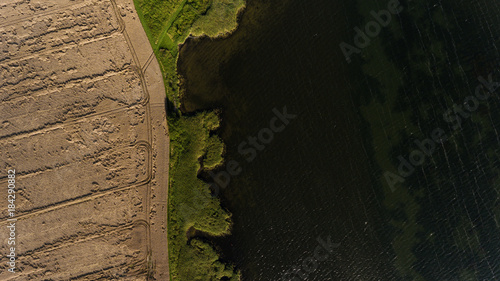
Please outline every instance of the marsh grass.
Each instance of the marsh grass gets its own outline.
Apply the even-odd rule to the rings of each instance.
[[[239,280],[240,276],[233,266],[222,262],[211,244],[195,236],[198,231],[210,236],[220,236],[229,234],[231,226],[231,215],[221,207],[218,199],[212,196],[209,185],[197,177],[201,170],[213,169],[222,164],[224,148],[222,141],[213,133],[219,126],[219,118],[215,111],[206,111],[187,116],[176,110],[168,113],[168,121],[170,140],[170,149],[168,227],[170,274],[171,280],[191,281],[196,280]],[[204,34],[215,36],[235,30],[237,13],[244,5],[244,0],[134,0],[137,12],[160,65],[169,102],[179,109],[179,79],[177,73],[178,45],[184,42],[191,33],[196,36]]]
[[[221,154],[223,147],[222,142],[216,136],[209,134],[219,126],[219,120],[216,114],[212,112],[202,112],[190,117],[182,116],[175,118],[169,117],[168,121],[170,130],[171,146],[169,196],[169,223],[168,227],[169,241],[170,272],[172,280],[219,280],[224,276],[233,280],[237,274],[232,267],[221,263],[217,254],[210,245],[196,238],[191,239],[190,229],[201,231],[212,236],[228,235],[231,225],[230,214],[221,208],[219,200],[211,195],[209,185],[196,177],[201,168],[212,168],[223,162]]]

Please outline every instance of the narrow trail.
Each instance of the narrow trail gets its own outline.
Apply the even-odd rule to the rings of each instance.
[[[145,93],[148,98],[145,106],[148,118],[148,141],[152,149],[151,172],[151,179],[148,183],[148,208],[150,214],[147,220],[149,227],[150,259],[154,269],[152,280],[159,280],[166,281],[170,280],[167,233],[168,197],[169,141],[165,104],[166,95],[160,66],[154,55],[154,51],[150,44],[145,44],[149,41],[140,21],[132,0],[128,0],[120,4],[133,11],[134,17],[120,17],[120,21],[123,26],[123,32],[138,69],[144,88]],[[184,0],[171,17],[164,28],[159,43],[167,31],[187,1]],[[115,1],[111,0],[116,14],[120,16],[120,10]]]
[[[175,21],[187,2],[187,0],[183,0],[185,1],[181,2],[176,10],[170,17],[168,21],[164,27],[163,28],[158,38],[155,42],[155,51],[157,51],[165,37],[166,35],[170,40],[169,45],[175,43],[173,42],[172,42],[170,37],[166,34],[172,25],[174,21]]]

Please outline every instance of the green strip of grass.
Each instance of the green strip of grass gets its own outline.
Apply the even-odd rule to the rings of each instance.
[[[231,215],[221,207],[218,198],[212,197],[210,187],[196,176],[201,169],[213,169],[222,163],[224,146],[221,140],[211,133],[219,127],[219,119],[216,113],[212,111],[200,112],[193,116],[185,116],[180,113],[174,114],[172,109],[168,117],[171,150],[170,155],[168,225],[170,276],[172,281],[213,280],[228,280],[235,281],[240,279],[240,275],[232,265],[222,263],[213,247],[202,239],[198,234],[217,236],[229,234],[231,226]],[[177,74],[178,44],[183,42],[190,33],[201,35],[204,31],[208,35],[213,36],[225,33],[236,28],[236,14],[244,5],[244,0],[134,0],[137,12],[160,65],[169,102],[179,108],[179,79]],[[218,17],[226,18],[218,21]],[[197,31],[193,32],[195,26]]]

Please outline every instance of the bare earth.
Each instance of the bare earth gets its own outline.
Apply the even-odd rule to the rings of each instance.
[[[0,187],[0,254],[0,280],[168,280],[167,219],[168,170],[169,144],[164,103],[165,95],[160,69],[135,11],[131,0],[0,0]],[[16,169],[16,273],[8,272],[7,257],[9,251],[7,221],[7,169]],[[149,271],[155,276],[147,277]]]

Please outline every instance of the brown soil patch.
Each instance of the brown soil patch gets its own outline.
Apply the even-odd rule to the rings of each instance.
[[[164,104],[165,93],[158,64],[151,56],[152,52],[131,1],[91,0],[63,0],[25,1],[0,1],[0,144],[2,148],[0,184],[5,187],[0,215],[0,280],[168,280],[167,220],[168,168],[168,137]],[[7,272],[8,235],[7,222],[7,169],[16,169],[16,273]]]

